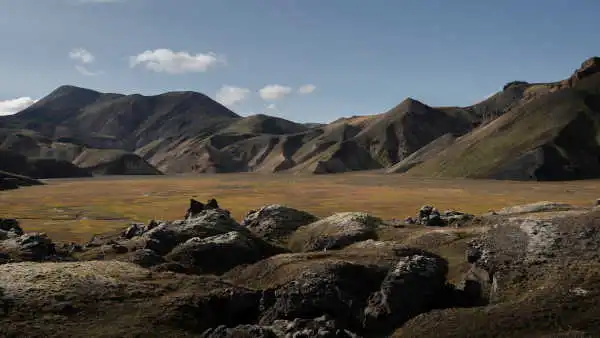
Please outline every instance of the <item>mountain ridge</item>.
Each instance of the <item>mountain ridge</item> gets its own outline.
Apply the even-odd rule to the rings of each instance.
[[[241,116],[201,93],[190,91],[173,91],[155,95],[103,93],[94,90],[67,85],[58,88],[26,109],[14,115],[0,118],[0,148],[30,157],[45,157],[71,161],[84,152],[103,155],[87,156],[87,167],[97,167],[101,163],[90,163],[94,159],[118,160],[113,155],[117,149],[129,155],[122,155],[136,163],[129,168],[147,168],[142,172],[159,174],[248,172],[333,173],[362,170],[383,169],[389,173],[404,172],[409,175],[514,179],[569,179],[596,177],[598,140],[596,127],[589,130],[582,121],[596,125],[600,111],[599,87],[600,58],[594,57],[583,62],[568,79],[548,83],[508,82],[500,91],[468,107],[433,107],[409,97],[390,109],[380,114],[340,118],[327,124],[305,124],[263,114]],[[567,146],[564,139],[576,137],[584,152]],[[579,137],[577,129],[582,129],[583,138]],[[570,166],[580,169],[564,169]]]

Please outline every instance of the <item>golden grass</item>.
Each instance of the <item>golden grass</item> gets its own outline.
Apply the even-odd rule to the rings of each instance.
[[[373,173],[352,173],[333,175],[289,175],[231,174],[178,177],[108,177],[89,179],[57,180],[49,181],[48,185],[23,188],[17,190],[0,192],[0,217],[13,217],[19,219],[26,231],[44,231],[57,240],[85,241],[94,234],[119,229],[132,221],[146,222],[151,219],[182,219],[188,204],[188,199],[193,197],[202,200],[215,197],[223,207],[231,210],[234,217],[240,220],[247,211],[264,205],[277,203],[308,211],[320,217],[327,216],[335,212],[352,211],[369,212],[384,219],[401,218],[415,214],[419,207],[425,204],[432,204],[441,209],[457,209],[473,213],[480,213],[509,206],[546,200],[569,203],[576,205],[591,205],[600,194],[600,182],[595,180],[571,182],[515,182],[480,180],[463,180],[423,179]]]

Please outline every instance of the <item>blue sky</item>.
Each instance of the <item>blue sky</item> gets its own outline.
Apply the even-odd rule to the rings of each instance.
[[[267,113],[298,121],[328,122],[342,116],[371,114],[385,111],[410,96],[433,106],[468,105],[484,98],[512,80],[539,82],[567,78],[588,57],[600,54],[600,20],[600,1],[594,0],[275,0],[0,0],[0,112],[14,111],[43,96],[64,83],[110,92],[153,94],[176,90],[190,90],[202,92],[225,103],[238,114]]]

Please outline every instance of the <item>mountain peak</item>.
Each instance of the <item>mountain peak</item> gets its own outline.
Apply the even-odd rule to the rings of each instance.
[[[574,73],[568,80],[570,85],[574,85],[578,81],[582,79],[597,73],[600,73],[600,57],[595,56],[588,59],[583,62],[579,69],[577,69]]]
[[[392,110],[392,111],[397,112],[408,112],[413,111],[418,112],[428,110],[432,108],[423,103],[413,98],[409,97],[408,97]]]
[[[100,95],[101,93],[97,91],[90,89],[79,87],[72,85],[62,85],[57,88],[51,92],[48,96],[71,95]]]

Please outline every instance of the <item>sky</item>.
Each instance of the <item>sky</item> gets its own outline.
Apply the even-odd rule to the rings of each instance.
[[[23,109],[61,85],[69,84],[105,92],[152,95],[164,92],[186,90],[202,92],[243,116],[261,113],[278,116],[300,122],[329,122],[343,116],[383,113],[409,96],[432,106],[465,106],[479,101],[502,88],[505,83],[516,80],[535,82],[555,81],[566,78],[587,58],[600,54],[600,0],[218,0],[0,0],[0,114],[10,114]]]

